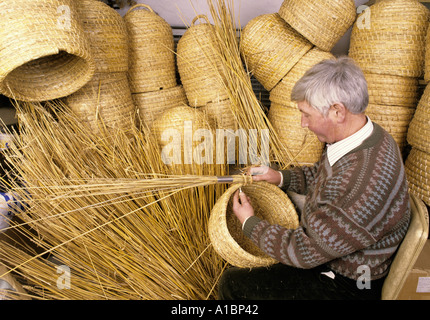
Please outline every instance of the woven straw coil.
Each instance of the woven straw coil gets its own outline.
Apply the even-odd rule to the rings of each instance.
[[[324,144],[318,140],[315,134],[308,129],[301,127],[301,114],[297,107],[288,106],[282,105],[272,102],[268,114],[268,118],[273,128],[278,135],[283,147],[290,152],[285,151],[285,158],[288,159],[290,154],[292,155],[294,160],[300,165],[312,165],[320,159],[323,150]]]
[[[415,107],[418,102],[418,79],[411,77],[405,77],[389,75],[376,74],[366,73],[365,76],[368,86],[369,98],[369,103],[371,104],[396,106]]]
[[[365,113],[369,116],[371,120],[378,124],[391,134],[401,150],[405,147],[407,143],[406,139],[409,125],[414,115],[415,109],[414,107],[391,106],[385,105],[381,105],[369,104],[366,109]]]
[[[171,88],[177,86],[176,73],[176,68],[173,33],[171,26],[161,17],[154,12],[151,7],[143,4],[137,4],[129,9],[124,18],[126,25],[129,38],[129,76],[130,88],[132,93],[140,93],[154,91]]]
[[[156,91],[144,93],[136,94],[132,94],[133,100],[139,112],[139,117],[148,128],[152,127],[153,122],[167,110],[175,107],[187,105],[188,102],[183,87],[179,85],[172,88]]]
[[[250,199],[256,216],[266,220],[272,224],[276,224],[293,230],[299,226],[298,216],[293,204],[285,192],[273,185],[265,182],[255,182],[247,185],[239,184],[235,184],[229,187],[223,195],[219,198],[211,211],[208,227],[208,232],[212,245],[217,253],[224,259],[231,264],[238,267],[247,268],[267,266],[277,263],[277,261],[267,255],[248,239],[243,234],[240,223],[233,213],[231,208],[232,204],[231,197],[240,187]]]
[[[238,129],[238,125],[235,116],[232,111],[231,106],[231,102],[229,98],[225,100],[208,103],[207,105],[200,108],[200,109],[207,114],[214,124],[216,129],[227,129],[234,130]]]
[[[262,85],[268,91],[272,90],[275,85],[284,78],[284,77],[299,60],[302,56],[312,48],[312,44],[292,28],[276,13],[261,15],[251,20],[244,28],[241,35],[240,50],[249,70]]]
[[[90,42],[93,57],[96,64],[96,68],[95,73],[104,72],[127,72],[128,68],[128,41],[127,30],[123,19],[120,14],[103,2],[91,0],[80,0],[78,12],[82,20],[85,33]]]
[[[135,109],[128,83],[127,74],[123,72],[121,73],[98,73],[82,88],[73,94],[64,98],[64,101],[77,116],[92,130],[96,133],[100,131],[102,127],[113,129],[128,131],[135,123],[134,119],[135,113]]]
[[[407,136],[407,140],[411,146],[415,147],[423,151],[430,153],[430,138],[429,140],[430,132],[430,88],[428,84],[419,102],[412,120],[410,123]]]
[[[218,51],[220,48],[219,41],[216,35],[214,27],[204,15],[198,15],[193,20],[191,25],[178,42],[177,49],[177,59],[178,71],[190,105],[200,107],[212,102],[224,100],[228,98],[228,94],[225,88],[224,81],[221,76],[223,74],[222,67],[222,61]],[[200,21],[200,23],[195,22]]]
[[[428,29],[427,29],[425,50],[425,54],[424,71],[424,80],[427,84],[428,83],[430,82],[430,28]]]
[[[92,77],[95,71],[95,64],[93,60],[89,43],[85,35],[81,21],[78,17],[75,1],[69,0],[31,0],[0,1],[0,92],[9,97],[25,101],[46,101],[66,96],[76,91],[86,84]]]
[[[412,194],[414,194],[425,202],[430,207],[430,154],[413,147],[410,152],[405,162],[405,169],[408,182],[409,190]]]
[[[187,138],[184,133],[189,130],[192,140],[197,130],[203,129],[204,130],[212,130],[213,125],[208,119],[203,111],[198,108],[187,106],[179,106],[167,110],[153,122],[152,130],[161,149],[170,144],[174,150],[181,150],[181,154],[185,149],[187,141],[189,141],[189,137]],[[191,152],[194,152],[197,146],[203,142],[201,141],[192,141],[192,148]],[[163,133],[167,135],[168,141],[163,140]],[[180,140],[175,140],[176,134],[180,134]],[[172,138],[173,133],[175,136]],[[178,142],[181,145],[177,145]]]
[[[351,26],[354,22],[356,17],[356,8],[353,0],[340,0],[332,1],[310,0],[285,0],[280,7],[279,14],[287,23],[316,46],[325,51],[330,51],[334,46]]]
[[[315,46],[314,48],[307,52],[278,84],[271,90],[270,95],[270,101],[287,106],[291,105],[291,92],[295,84],[305,73],[308,70],[318,63],[326,59],[330,59],[334,57],[331,53],[323,51]]]
[[[357,22],[353,27],[351,35],[349,54],[359,65],[365,73],[385,74],[409,77],[422,77],[424,68],[425,43],[428,25],[428,21],[429,13],[427,8],[416,0],[384,0],[376,3],[370,7],[370,28],[358,27]]]

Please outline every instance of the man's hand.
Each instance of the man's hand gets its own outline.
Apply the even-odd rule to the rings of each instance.
[[[233,198],[233,205],[232,207],[233,211],[240,222],[243,225],[247,218],[254,216],[254,210],[250,202],[250,198],[246,196],[245,192],[240,192],[240,190],[238,190],[234,193]]]
[[[273,169],[267,166],[260,166],[256,167],[251,167],[247,173],[253,177],[253,181],[265,181],[267,182],[278,186],[281,183],[282,175],[279,171]]]

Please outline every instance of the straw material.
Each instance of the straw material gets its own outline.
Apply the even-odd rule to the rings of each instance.
[[[156,14],[149,6],[142,4],[137,4],[129,9],[124,18],[126,25],[129,38],[129,74],[130,88],[132,93],[141,93],[171,88],[177,85],[173,34],[171,26],[161,17]]]
[[[312,48],[312,44],[293,29],[276,13],[261,15],[251,20],[244,28],[242,32],[240,45],[241,53],[250,71],[266,90],[270,91],[283,78],[300,59],[302,56]]]
[[[98,132],[104,127],[111,129],[115,129],[128,131],[134,123],[135,108],[130,91],[127,78],[127,73],[101,73],[97,74],[81,89],[75,93],[65,98],[64,101],[82,122],[90,127],[93,132]]]
[[[295,161],[300,165],[312,165],[320,159],[325,145],[319,141],[315,134],[309,130],[301,127],[301,114],[297,107],[287,106],[282,105],[272,102],[271,106],[269,110],[268,118],[274,129],[277,133],[282,144],[292,155]]]
[[[228,95],[225,89],[222,76],[223,74],[221,65],[222,63],[219,50],[219,43],[214,26],[210,24],[206,16],[199,15],[194,18],[191,25],[186,31],[179,41],[177,47],[177,61],[178,71],[190,105],[200,107],[208,103],[227,99]],[[200,23],[195,22],[200,21]]]
[[[428,21],[429,13],[427,8],[422,4],[414,0],[382,0],[370,7],[370,29],[355,23],[352,30],[349,54],[359,65],[365,73],[387,74],[396,76],[415,77],[421,77],[424,72],[425,43],[428,25]],[[369,14],[366,11],[361,14]],[[357,20],[361,21],[361,15]]]
[[[208,227],[208,231],[211,242],[215,250],[221,257],[234,266],[245,268],[250,268],[264,266],[269,266],[278,262],[263,252],[249,239],[243,235],[242,229],[239,221],[231,210],[232,203],[231,199],[234,193],[240,188],[250,198],[256,216],[266,220],[272,224],[276,224],[293,230],[299,226],[298,216],[293,204],[285,192],[273,185],[265,182],[256,182],[247,185],[239,184],[235,184],[228,188],[222,196],[217,201],[211,212]]]
[[[305,72],[318,63],[326,59],[330,59],[335,57],[331,53],[323,51],[315,46],[314,48],[307,52],[278,84],[271,90],[270,95],[270,101],[280,104],[288,106],[296,106],[291,104],[290,98],[292,89],[297,81],[305,74]]]
[[[138,111],[139,117],[142,121],[148,128],[152,127],[153,123],[157,118],[163,114],[163,112],[169,109],[180,106],[187,105],[188,103],[185,92],[182,86],[179,85],[172,88],[156,91],[144,93],[136,94],[132,94],[132,97]]]
[[[164,111],[162,115],[155,120],[152,127],[156,138],[161,148],[162,148],[171,143],[175,146],[174,151],[177,147],[181,148],[178,150],[184,150],[186,143],[185,131],[189,131],[192,140],[195,132],[200,129],[204,129],[211,130],[212,126],[205,114],[205,113],[198,108],[187,106],[180,106]],[[169,139],[174,132],[171,130],[176,130],[180,135],[180,140],[173,139],[171,142]],[[200,141],[193,141],[193,151],[197,144],[200,144]],[[164,140],[163,134],[167,135],[169,141]],[[178,142],[180,145],[176,146]]]
[[[325,51],[330,51],[345,33],[350,28],[354,22],[356,17],[356,8],[353,0],[324,1],[318,0],[285,0],[282,4],[278,14],[292,27],[316,46]]]
[[[424,70],[424,81],[429,84],[430,80],[430,29],[427,30],[426,39],[425,55]]]
[[[216,129],[227,129],[234,130],[238,129],[238,124],[235,116],[232,111],[231,102],[228,98],[226,100],[215,102],[209,103],[205,106],[200,108],[214,123]]]
[[[410,107],[415,107],[418,102],[418,78],[388,75],[365,73],[365,77],[368,85],[369,99],[369,103],[372,104]]]
[[[378,124],[391,134],[401,150],[405,147],[407,143],[406,139],[409,125],[414,115],[415,109],[414,107],[407,107],[395,106],[381,105],[369,104],[366,109],[365,113],[369,116],[371,120]]]
[[[430,152],[430,138],[429,140],[430,132],[430,87],[427,85],[417,107],[413,118],[409,126],[407,137],[409,144],[423,151]]]
[[[90,80],[95,70],[95,64],[93,60],[89,43],[85,35],[81,21],[77,19],[77,11],[74,0],[33,0],[0,1],[0,92],[8,97],[26,101],[42,101],[54,99],[66,96],[78,90]]]
[[[407,177],[410,192],[415,195],[421,199],[430,207],[430,154],[413,147],[411,150],[405,163],[405,169]]]
[[[128,41],[127,30],[123,19],[120,14],[103,2],[91,0],[80,0],[78,11],[83,23],[85,34],[89,40],[96,67],[95,73],[104,72],[127,72],[128,68]]]

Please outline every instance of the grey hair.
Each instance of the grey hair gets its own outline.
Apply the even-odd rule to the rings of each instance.
[[[366,80],[362,71],[351,58],[345,56],[324,60],[315,65],[304,74],[302,78],[298,80],[292,90],[291,96],[291,100],[296,102],[305,101],[315,108],[323,115],[327,115],[330,106],[336,103],[342,103],[351,113],[358,114],[364,112],[369,102],[368,89]]]

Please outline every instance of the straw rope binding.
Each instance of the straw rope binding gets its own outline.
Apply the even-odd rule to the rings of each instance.
[[[411,146],[415,147],[423,151],[430,153],[430,142],[429,138],[430,132],[430,87],[427,85],[419,102],[414,115],[409,125],[407,136],[407,140]]]
[[[430,154],[413,147],[411,150],[405,163],[405,169],[409,186],[409,189],[412,194],[414,194],[424,201],[430,207]]]
[[[371,6],[370,11],[370,28],[359,26],[355,23],[352,30],[350,43],[349,56],[355,60],[365,73],[387,74],[389,75],[411,77],[421,77],[424,72],[425,44],[428,25],[429,11],[425,6],[417,1],[405,0],[393,0],[391,1],[380,1]],[[362,21],[362,15],[367,14],[365,10],[356,21]]]
[[[302,56],[312,48],[312,44],[292,28],[276,13],[261,15],[251,20],[244,28],[241,35],[240,47],[241,53],[250,71],[266,90],[270,91],[291,69],[300,59]]]
[[[177,64],[182,84],[184,87],[190,106],[202,107],[208,103],[227,99],[228,97],[223,81],[222,61],[219,42],[214,27],[205,15],[198,15],[193,20],[191,25],[178,42],[177,49]],[[200,20],[200,23],[195,23]]]
[[[277,224],[290,229],[295,229],[299,226],[298,216],[293,204],[285,192],[273,185],[265,182],[254,182],[246,185],[242,184],[235,184],[229,187],[222,196],[218,199],[213,208],[209,219],[208,230],[209,236],[213,247],[218,254],[229,263],[235,266],[248,268],[271,265],[278,262],[264,253],[254,244],[247,238],[243,234],[240,223],[232,211],[231,206],[231,197],[240,187],[250,199],[256,216],[266,220],[273,224]]]
[[[85,34],[89,40],[96,67],[95,73],[104,72],[127,72],[128,68],[128,39],[126,26],[124,21],[120,14],[103,2],[90,0],[80,0],[78,11],[83,23]]]
[[[150,6],[142,4],[137,4],[129,9],[124,18],[126,25],[129,38],[129,76],[130,88],[132,93],[141,93],[171,88],[177,86],[176,73],[176,63],[175,58],[173,32],[171,26],[161,17],[154,12]]]
[[[76,91],[86,84],[92,77],[95,71],[95,65],[91,50],[75,5],[75,1],[69,0],[32,0],[0,1],[0,92],[7,96],[18,100],[29,101],[44,101],[64,97]]]
[[[287,23],[316,46],[325,51],[330,51],[334,46],[351,26],[354,22],[356,17],[356,8],[353,0],[324,1],[316,0],[285,0],[280,7],[279,14]]]

